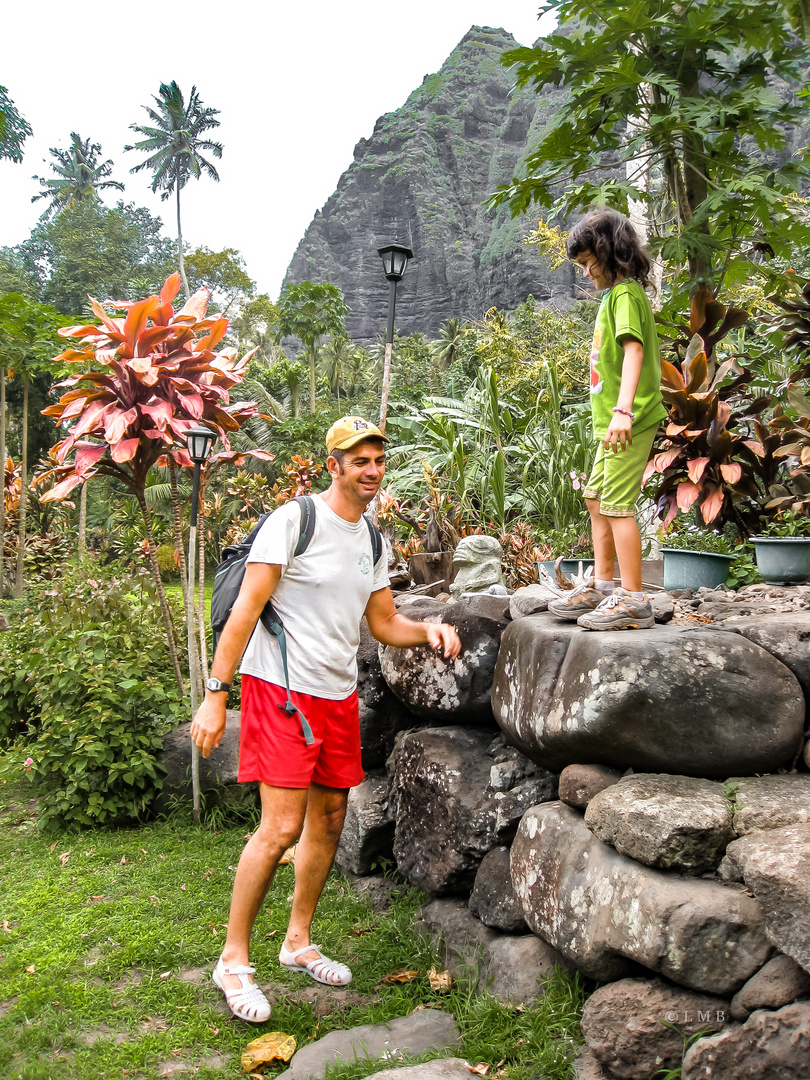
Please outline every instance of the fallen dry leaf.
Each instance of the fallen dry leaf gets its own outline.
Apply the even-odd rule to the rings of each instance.
[[[10,925],[8,921],[7,920],[3,920],[2,927],[4,933],[9,933],[10,931]]]
[[[374,927],[356,927],[352,929],[352,933],[356,936],[361,936],[373,932]]]
[[[170,977],[171,973],[171,971],[167,971],[163,973],[161,973],[160,978],[163,979]]]
[[[185,883],[180,886],[181,891],[186,891],[186,885]]]
[[[49,852],[53,852],[58,844],[60,842],[57,840],[52,843],[49,848]]]
[[[65,866],[70,858],[71,852],[67,851],[59,855],[60,863],[61,861],[62,866]]]
[[[295,856],[297,845],[293,845],[285,851],[279,861],[279,865],[285,865],[290,863],[294,863]]]
[[[33,965],[28,966],[25,968],[25,972],[31,974],[35,973],[35,965],[31,964]]]
[[[453,981],[451,974],[447,970],[439,972],[435,967],[431,967],[428,976],[431,989],[437,993],[447,993],[452,989]]]
[[[419,971],[400,969],[385,976],[378,980],[378,985],[389,985],[409,982],[419,977]]]
[[[121,863],[121,865],[129,865],[129,863],[125,856],[122,856]]]
[[[488,1063],[480,1062],[476,1066],[472,1066],[466,1063],[468,1070],[472,1073],[482,1076],[486,1076],[489,1072],[490,1066]]]
[[[241,1055],[241,1061],[242,1069],[247,1073],[251,1072],[258,1066],[273,1060],[289,1061],[296,1049],[297,1044],[294,1037],[282,1032],[270,1032],[250,1042]]]

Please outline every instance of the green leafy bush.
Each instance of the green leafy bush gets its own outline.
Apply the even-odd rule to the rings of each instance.
[[[41,797],[41,825],[47,829],[118,822],[138,817],[146,811],[163,781],[155,755],[162,745],[162,735],[181,720],[185,704],[179,699],[157,604],[147,573],[129,572],[105,580],[75,572],[54,587],[37,591],[22,616],[0,640],[0,727],[7,735],[25,721],[28,739],[18,746],[31,758],[29,772]]]
[[[163,579],[172,578],[176,577],[179,573],[179,564],[174,546],[170,544],[161,544],[156,550],[159,571]]]

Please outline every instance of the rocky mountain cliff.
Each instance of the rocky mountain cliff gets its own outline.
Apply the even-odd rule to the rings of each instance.
[[[337,190],[314,217],[289,266],[285,282],[330,281],[343,289],[350,311],[346,326],[354,341],[372,342],[385,327],[388,290],[376,248],[392,241],[409,246],[415,257],[397,289],[397,330],[402,334],[419,331],[433,337],[446,319],[476,320],[492,306],[511,309],[531,295],[540,300],[558,298],[567,302],[572,293],[573,273],[566,265],[555,272],[521,239],[536,222],[536,215],[512,219],[506,210],[486,210],[482,203],[498,184],[512,178],[523,155],[537,142],[542,129],[561,101],[562,92],[550,88],[542,95],[513,88],[513,75],[498,62],[504,51],[515,46],[515,38],[501,29],[472,27],[437,73],[426,77],[401,108],[378,119],[370,139],[361,139],[354,151],[354,161],[339,179]]]

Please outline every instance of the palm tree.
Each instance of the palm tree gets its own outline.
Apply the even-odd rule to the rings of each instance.
[[[320,338],[328,334],[333,338],[346,335],[344,320],[349,311],[339,287],[329,283],[316,283],[305,281],[295,285],[284,285],[277,304],[276,337],[278,341],[287,336],[295,336],[302,342],[308,354],[310,371],[310,412],[315,413],[316,373],[316,350]]]
[[[467,327],[461,325],[458,319],[450,318],[443,325],[439,332],[439,338],[432,345],[432,352],[441,365],[443,370],[449,368],[457,357],[460,346],[467,332]]]
[[[176,196],[178,247],[178,263],[186,298],[190,295],[184,264],[180,206],[180,192],[192,176],[199,179],[203,172],[218,182],[219,176],[214,166],[203,156],[202,151],[210,151],[217,159],[222,158],[222,144],[200,137],[208,130],[219,126],[219,121],[215,118],[219,111],[202,105],[197,89],[193,85],[187,105],[176,81],[169,84],[161,84],[158,97],[152,96],[157,105],[157,110],[144,106],[154,126],[140,126],[133,124],[129,128],[147,137],[136,144],[124,146],[125,151],[137,149],[149,154],[146,160],[131,169],[132,174],[148,167],[153,173],[151,188],[153,192],[161,191],[161,199],[167,200],[173,192]]]
[[[338,408],[340,404],[341,388],[345,387],[345,379],[348,366],[351,362],[354,351],[353,344],[347,336],[340,334],[334,337],[319,350],[319,365],[320,373],[326,378],[330,392],[337,396]]]
[[[71,132],[71,147],[66,151],[51,147],[49,152],[56,161],[50,166],[56,177],[33,176],[40,184],[42,190],[32,197],[32,202],[44,198],[51,200],[43,215],[45,220],[76,203],[86,200],[97,201],[99,189],[114,188],[122,192],[125,186],[119,182],[107,179],[112,171],[113,163],[111,159],[99,163],[101,145],[81,138],[77,133]]]

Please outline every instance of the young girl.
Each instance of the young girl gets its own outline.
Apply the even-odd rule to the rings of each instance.
[[[596,320],[591,357],[590,388],[594,433],[597,443],[595,460],[584,494],[591,521],[595,560],[593,585],[580,586],[548,606],[554,614],[591,630],[651,628],[655,620],[641,583],[641,541],[635,518],[635,505],[641,489],[642,478],[658,425],[667,415],[660,392],[661,375],[658,340],[651,306],[646,293],[651,265],[630,222],[615,211],[604,209],[590,212],[576,223],[569,234],[567,253],[603,293]],[[622,588],[613,589],[614,558],[618,559]]]

